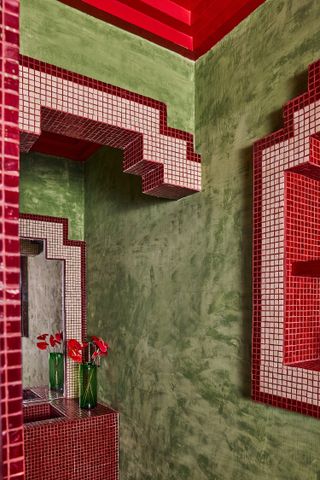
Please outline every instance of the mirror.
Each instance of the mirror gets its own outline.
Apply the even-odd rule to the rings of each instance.
[[[22,271],[27,271],[27,275],[21,275],[22,315],[23,320],[22,325],[23,360],[22,358],[24,397],[25,401],[48,400],[63,396],[69,398],[76,398],[78,394],[79,380],[77,364],[64,356],[63,345],[67,339],[73,338],[81,342],[86,336],[86,245],[84,241],[68,239],[68,220],[63,218],[20,213],[19,225]],[[48,348],[52,340],[55,348]],[[49,334],[42,338],[36,338],[43,334]]]
[[[63,352],[63,342],[58,343],[52,348],[50,344],[50,336],[64,331],[64,299],[63,290],[64,260],[46,258],[46,240],[35,240],[20,238],[20,251],[21,273],[20,277],[21,309],[22,356],[23,384],[23,401],[29,401],[63,396],[63,385],[49,388],[49,352]],[[61,367],[63,376],[63,357],[61,357]],[[36,338],[46,333],[46,337]]]

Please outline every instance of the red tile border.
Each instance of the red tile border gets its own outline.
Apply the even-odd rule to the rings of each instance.
[[[0,477],[6,480],[22,480],[24,476],[22,407],[21,366],[20,309],[19,282],[19,248],[18,227],[19,205],[19,130],[18,126],[19,80],[19,0],[1,0],[0,4],[1,64],[1,85],[0,89],[1,103],[1,123],[0,202],[0,230],[1,234],[0,245],[0,276],[1,280],[0,303],[0,426],[2,441],[0,447]]]

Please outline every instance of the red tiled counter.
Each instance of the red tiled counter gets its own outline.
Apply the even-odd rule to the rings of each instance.
[[[76,400],[69,399],[59,399],[49,403],[36,403],[24,406],[24,418],[25,458],[26,480],[119,480],[119,414],[112,409],[100,404],[94,409],[90,411],[80,409]]]

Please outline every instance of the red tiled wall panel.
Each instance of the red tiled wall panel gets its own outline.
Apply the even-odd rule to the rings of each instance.
[[[320,364],[319,360],[320,346],[319,330],[320,294],[320,190],[319,186],[320,178],[320,60],[309,66],[307,92],[289,102],[284,109],[284,128],[257,142],[254,148],[254,203],[253,302],[252,395],[255,400],[320,418]]]
[[[1,32],[1,136],[0,193],[0,275],[1,279],[0,316],[0,357],[1,439],[2,447],[0,453],[3,479],[22,480],[24,476],[22,412],[20,317],[19,282],[19,252],[18,229],[19,201],[19,138],[18,119],[19,97],[19,0],[0,0],[1,27]]]

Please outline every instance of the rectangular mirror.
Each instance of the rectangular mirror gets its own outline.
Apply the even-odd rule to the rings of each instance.
[[[21,314],[23,389],[23,401],[39,400],[45,398],[55,398],[63,396],[63,386],[49,387],[49,358],[50,352],[55,353],[59,352],[63,353],[63,343],[52,348],[50,344],[50,336],[64,331],[64,299],[63,290],[64,260],[46,259],[46,246],[44,240],[33,240],[21,238],[20,243],[21,267],[20,287],[21,291]],[[62,376],[64,367],[63,358],[61,356],[62,368]],[[43,340],[36,337],[47,334]],[[37,344],[41,345],[43,349],[38,348]],[[49,344],[45,349],[45,343]]]

